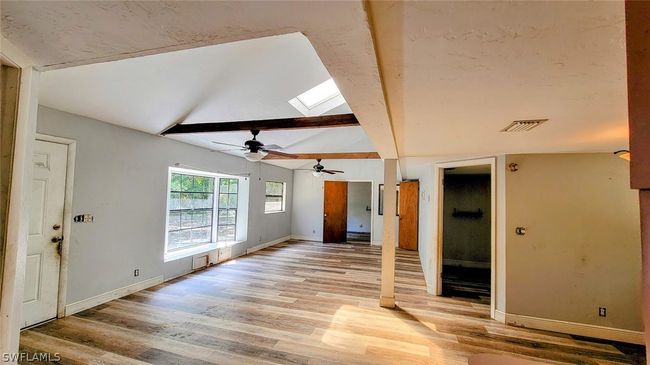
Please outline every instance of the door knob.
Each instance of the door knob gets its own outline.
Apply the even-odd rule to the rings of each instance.
[[[64,239],[64,237],[62,236],[60,237],[52,237],[51,242],[54,243],[59,243],[63,241]]]
[[[324,217],[327,217],[327,214],[324,214]]]

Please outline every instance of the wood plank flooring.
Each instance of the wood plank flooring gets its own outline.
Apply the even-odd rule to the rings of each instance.
[[[617,348],[614,344],[575,339],[567,335],[510,327],[489,319],[489,306],[478,302],[427,295],[417,252],[398,250],[396,268],[396,296],[399,308],[392,311],[378,307],[380,248],[354,244],[325,244],[303,241],[291,241],[215,266],[47,324],[22,332],[20,351],[60,353],[62,364],[423,364],[467,364],[470,357],[476,354],[508,354],[549,363],[592,364],[645,363],[642,347]]]

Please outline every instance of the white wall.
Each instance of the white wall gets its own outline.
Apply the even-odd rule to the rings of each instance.
[[[347,232],[354,232],[371,233],[371,224],[372,212],[366,209],[372,205],[372,183],[368,182],[350,182],[348,185],[348,201],[347,224]]]
[[[377,196],[379,185],[383,183],[383,160],[325,160],[321,162],[327,168],[345,171],[344,174],[331,175],[322,177],[315,177],[308,171],[295,171],[294,176],[294,195],[292,217],[292,235],[298,238],[318,241],[322,241],[323,229],[323,181],[327,180],[348,181],[372,181],[372,244],[380,244],[382,235],[384,217],[379,215],[377,208],[378,200]],[[398,218],[394,217],[394,223],[398,225]]]
[[[641,248],[638,193],[629,187],[629,163],[609,153],[563,154],[509,155],[508,162],[518,163],[519,171],[507,173],[507,299],[508,313],[555,320],[637,331],[642,330],[641,313]],[[527,233],[522,236],[514,234],[517,226],[526,227]],[[607,317],[598,317],[598,307],[607,307]]]
[[[93,223],[73,223],[70,241],[70,262],[67,302],[71,303],[142,281],[164,275],[167,279],[191,271],[191,257],[163,263],[166,209],[168,168],[177,162],[201,170],[234,174],[250,173],[250,186],[249,215],[247,241],[232,247],[233,256],[242,255],[248,248],[291,235],[291,222],[293,171],[261,163],[254,164],[235,156],[217,153],[166,138],[155,136],[45,107],[39,107],[37,132],[77,140],[73,204],[72,215],[88,213],[94,215]],[[264,215],[265,180],[282,181],[287,183],[287,212]],[[133,277],[134,268],[140,268],[140,277]]]

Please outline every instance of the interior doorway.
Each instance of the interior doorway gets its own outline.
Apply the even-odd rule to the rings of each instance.
[[[347,242],[362,243],[371,243],[372,205],[372,182],[348,182],[348,198],[347,207],[348,211],[347,220]]]
[[[471,298],[490,305],[491,318],[495,318],[496,310],[496,181],[496,157],[436,163],[435,172],[437,183],[436,201],[437,209],[437,227],[436,294]]]
[[[475,166],[444,168],[443,192],[442,259],[442,294],[446,296],[466,297],[489,303],[490,299],[491,273],[491,208],[491,172],[490,165],[479,165]]]
[[[373,215],[372,202],[372,181],[330,181],[323,181],[324,200],[323,211],[323,243],[363,243],[370,244],[372,240]]]

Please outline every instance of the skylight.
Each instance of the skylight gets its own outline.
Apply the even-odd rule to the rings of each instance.
[[[346,102],[332,78],[308,90],[289,101],[289,103],[306,116],[316,116],[324,113],[345,103]]]
[[[302,102],[309,110],[316,106],[341,94],[333,79],[331,77],[330,79],[297,96],[298,100]]]

